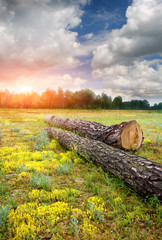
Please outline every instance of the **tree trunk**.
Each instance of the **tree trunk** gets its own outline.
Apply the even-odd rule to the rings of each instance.
[[[143,138],[143,133],[139,125],[135,120],[127,122],[123,122],[119,124],[108,126],[106,126],[100,123],[90,121],[86,121],[70,118],[63,118],[55,116],[50,115],[46,115],[44,119],[45,122],[53,126],[59,127],[70,131],[74,131],[81,134],[82,136],[86,137],[103,142],[109,145],[123,149],[128,150],[139,150],[142,144]]]
[[[43,130],[47,131],[49,137],[52,138],[57,139],[60,144],[64,147],[68,149],[78,153],[89,161],[91,161],[98,166],[102,167],[104,171],[110,172],[121,179],[127,184],[131,187],[142,196],[147,196],[147,195],[151,197],[156,196],[160,199],[162,199],[162,166],[158,163],[151,161],[133,154],[113,147],[105,144],[101,142],[81,137],[78,136],[72,133],[67,132],[53,128],[48,127]]]

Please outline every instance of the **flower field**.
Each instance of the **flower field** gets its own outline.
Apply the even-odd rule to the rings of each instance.
[[[140,197],[120,180],[103,171],[74,153],[64,149],[54,140],[50,141],[43,129],[47,126],[44,122],[44,115],[51,114],[63,117],[72,117],[80,119],[96,121],[108,125],[114,124],[135,119],[140,125],[143,130],[144,136],[144,140],[142,148],[136,154],[162,164],[162,137],[161,133],[162,125],[162,112],[158,111],[137,111],[75,110],[51,110],[43,109],[39,110],[31,109],[22,110],[6,109],[0,109],[0,239],[7,240],[13,239],[17,240],[44,239],[111,239],[128,239],[132,240],[139,239],[145,239],[150,240],[161,239],[162,209],[161,203],[157,198],[145,199]]]

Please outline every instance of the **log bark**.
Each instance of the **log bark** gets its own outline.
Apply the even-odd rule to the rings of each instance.
[[[158,163],[151,161],[136,155],[129,152],[124,151],[105,144],[99,141],[97,141],[75,135],[75,134],[54,128],[47,127],[43,130],[47,131],[49,138],[57,139],[60,144],[67,149],[71,150],[79,154],[89,161],[91,161],[98,166],[102,167],[104,171],[109,172],[123,180],[127,184],[142,196],[147,196],[153,197],[155,196],[162,200],[162,165]]]
[[[100,123],[89,121],[85,121],[77,119],[69,118],[63,118],[51,115],[46,115],[44,119],[44,121],[52,126],[54,126],[79,133],[82,136],[86,137],[106,143],[106,144],[126,150],[139,150],[142,145],[143,137],[143,133],[139,125],[135,120],[127,122],[122,122],[122,123],[109,126],[106,126]]]

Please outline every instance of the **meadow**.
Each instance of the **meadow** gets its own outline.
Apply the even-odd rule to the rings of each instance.
[[[135,119],[140,125],[143,131],[144,137],[143,147],[136,154],[162,164],[162,137],[161,133],[162,125],[162,111],[149,111],[82,110],[24,109],[0,109],[0,239],[5,240],[16,239],[14,240],[47,239],[113,239],[128,239],[132,240],[139,239],[145,239],[150,240],[161,239],[162,209],[160,201],[156,198],[142,198],[120,180],[110,174],[105,172],[79,156],[62,148],[55,140],[50,141],[47,136],[42,130],[47,126],[44,122],[44,115],[51,114],[63,117],[71,117],[86,120],[96,121],[108,125],[119,123]]]

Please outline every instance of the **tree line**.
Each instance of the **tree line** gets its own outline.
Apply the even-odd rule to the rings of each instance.
[[[113,101],[111,97],[104,93],[100,95],[96,95],[92,90],[88,89],[83,89],[78,91],[72,92],[69,90],[64,91],[59,87],[57,91],[50,89],[46,89],[43,93],[39,95],[39,94],[35,92],[27,93],[10,93],[8,90],[0,91],[0,108],[48,108],[55,109],[59,108],[90,109],[124,109],[147,110],[162,110],[162,102],[158,104],[154,104],[152,107],[146,99],[142,100],[137,100],[123,101],[122,97],[118,96],[113,99]]]

